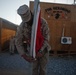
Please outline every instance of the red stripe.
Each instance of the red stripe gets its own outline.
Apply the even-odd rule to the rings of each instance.
[[[38,23],[37,33],[36,38],[36,53],[40,50],[43,44],[44,39],[41,31],[41,12],[39,12]]]

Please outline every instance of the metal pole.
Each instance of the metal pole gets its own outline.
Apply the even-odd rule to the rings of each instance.
[[[37,17],[37,13],[39,0],[35,0],[34,3],[33,15],[34,14],[32,29],[31,36],[31,41],[30,52],[30,56],[32,56],[35,60],[36,54],[35,50],[36,51],[35,49],[36,43],[35,44],[36,39],[37,27],[36,21]],[[32,71],[33,69],[32,70],[33,64],[32,62],[30,65],[29,63],[30,73],[29,71],[30,74],[28,75],[32,75]]]
[[[35,47],[36,43],[35,44],[37,30],[37,23],[36,25],[37,13],[39,0],[35,0],[34,3],[34,11],[33,9],[34,12],[33,13],[34,15],[32,28],[31,39],[31,46],[30,51],[30,55],[33,56],[34,59],[36,55],[35,51]]]
[[[74,4],[75,4],[76,0],[74,0]]]
[[[63,24],[62,36],[63,38],[65,34],[65,30],[64,27],[65,29],[65,24]]]

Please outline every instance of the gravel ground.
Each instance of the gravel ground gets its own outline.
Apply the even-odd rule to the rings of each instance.
[[[10,55],[9,53],[0,53],[0,75],[30,75],[27,73],[31,73],[28,71],[31,71],[29,63],[24,60],[24,59],[19,56],[19,54]],[[72,57],[56,57],[50,56],[49,61],[47,67],[47,75],[76,75],[76,57],[74,56],[75,57],[70,56]]]

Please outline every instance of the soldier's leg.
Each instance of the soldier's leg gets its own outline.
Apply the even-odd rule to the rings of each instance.
[[[10,44],[9,47],[9,52],[12,53],[12,48]]]
[[[39,64],[37,59],[33,64],[33,70],[32,75],[39,75],[38,71],[39,67]]]
[[[14,53],[15,47],[16,46],[12,45],[12,53]]]
[[[44,53],[46,54],[41,58],[39,62],[40,62],[40,74],[38,75],[46,75],[47,74],[47,70],[46,67],[47,69],[47,64],[49,56],[49,52],[46,52],[48,53]]]

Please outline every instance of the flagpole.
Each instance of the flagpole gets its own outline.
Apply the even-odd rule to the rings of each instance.
[[[35,43],[36,39],[37,27],[36,21],[37,17],[37,13],[39,0],[35,0],[34,3],[33,16],[34,14],[33,22],[31,35],[31,39],[30,52],[30,56],[32,56],[35,60],[36,58],[36,49],[35,51],[36,47],[36,41]],[[33,64],[32,62],[30,65],[29,63],[30,70],[29,74],[30,73],[29,75],[32,75],[32,71],[33,69],[32,70]]]
[[[33,13],[34,15],[32,28],[31,39],[30,54],[33,58],[36,58],[36,49],[35,51],[36,47],[35,49],[36,45],[36,41],[35,43],[36,39],[37,27],[36,21],[37,17],[37,13],[39,0],[35,0],[34,3],[34,8]]]

